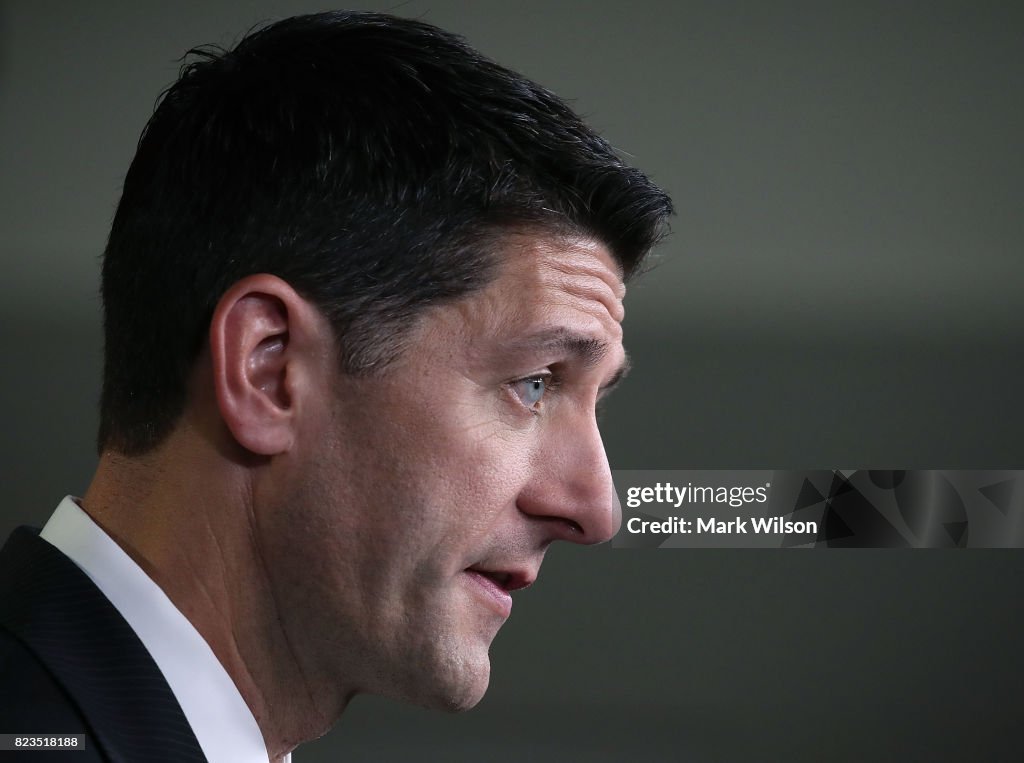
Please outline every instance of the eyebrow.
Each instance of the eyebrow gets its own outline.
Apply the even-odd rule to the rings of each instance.
[[[542,331],[514,343],[508,349],[512,352],[558,352],[576,357],[586,369],[594,368],[605,358],[609,350],[608,344],[600,339],[580,333],[564,327],[560,327]],[[628,373],[632,365],[627,353],[622,362],[608,382],[602,384],[599,390],[602,396],[610,392]]]

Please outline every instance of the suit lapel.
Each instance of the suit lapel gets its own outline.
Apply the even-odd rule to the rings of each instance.
[[[110,760],[137,763],[165,761],[205,762],[204,756],[182,710],[151,656],[123,617],[95,585],[70,559],[38,536],[38,530],[20,526],[0,551],[0,622],[19,638],[48,668],[66,690],[94,730],[99,744]]]

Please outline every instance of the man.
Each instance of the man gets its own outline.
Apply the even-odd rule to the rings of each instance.
[[[511,609],[511,593],[532,583],[551,542],[598,543],[614,535],[620,519],[593,410],[626,369],[621,330],[624,284],[662,233],[671,201],[548,92],[477,54],[458,38],[423,23],[374,14],[338,12],[288,19],[253,33],[228,52],[197,51],[146,127],[124,185],[104,259],[105,358],[98,469],[84,497],[63,500],[41,534],[20,527],[0,553],[0,732],[85,734],[91,760],[282,760],[298,744],[327,732],[356,693],[375,693],[452,711],[472,707],[487,689],[489,644]]]

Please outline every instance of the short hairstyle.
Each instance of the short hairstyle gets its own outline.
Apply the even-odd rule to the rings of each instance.
[[[344,372],[367,375],[381,372],[401,351],[410,327],[425,306],[453,300],[485,285],[493,276],[501,234],[524,227],[593,237],[607,245],[628,278],[664,232],[672,201],[642,173],[626,164],[553,93],[477,53],[462,38],[419,21],[363,12],[330,12],[286,19],[250,33],[230,50],[203,47],[188,52],[178,80],[162,96],[140,139],[113,222],[101,269],[106,347],[98,447],[138,456],[160,444],[185,409],[187,378],[202,347],[216,303],[232,284],[253,273],[276,274],[323,311],[337,336]]]

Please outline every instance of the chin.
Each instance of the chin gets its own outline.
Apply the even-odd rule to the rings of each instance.
[[[482,699],[486,692],[489,682],[489,675],[485,675],[482,681],[479,681],[477,685],[468,690],[456,695],[450,695],[444,703],[439,709],[452,713],[457,713],[469,710],[476,706]]]
[[[474,655],[465,655],[454,661],[444,661],[440,664],[436,664],[432,670],[425,670],[418,676],[416,690],[401,698],[427,708],[453,713],[463,712],[474,707],[481,701],[489,685],[490,671],[489,656],[485,652],[482,656]]]

